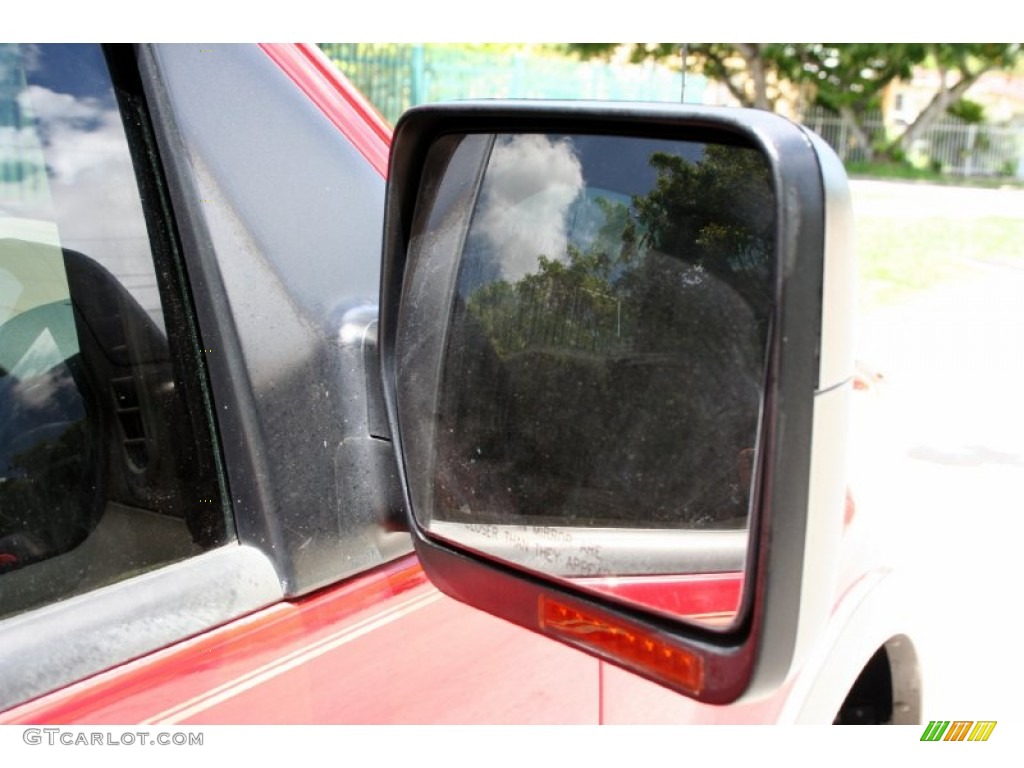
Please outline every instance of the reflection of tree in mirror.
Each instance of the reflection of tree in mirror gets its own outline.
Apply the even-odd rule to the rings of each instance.
[[[770,308],[772,294],[771,265],[774,231],[774,200],[768,168],[763,157],[757,151],[721,145],[710,145],[699,163],[690,163],[680,157],[664,153],[653,154],[650,164],[658,170],[657,186],[649,194],[633,198],[637,218],[644,232],[642,242],[654,250],[688,261],[701,271],[706,270],[720,278],[741,294],[759,317],[764,317]]]
[[[749,303],[759,322],[766,322],[772,299],[771,260],[774,231],[773,199],[767,165],[757,151],[711,144],[700,161],[692,163],[674,154],[654,153],[649,162],[657,171],[657,184],[648,194],[632,196],[632,208],[601,196],[591,200],[604,221],[585,249],[569,242],[562,260],[538,254],[538,270],[513,283],[500,279],[476,289],[468,298],[468,307],[501,354],[520,351],[533,346],[555,346],[594,350],[615,347],[653,349],[669,327],[651,321],[652,316],[671,321],[687,311],[676,284],[682,279],[698,286],[709,274],[723,281]]]
[[[499,354],[521,352],[532,346],[569,347],[594,350],[606,348],[617,336],[621,319],[621,301],[612,294],[608,273],[609,260],[606,254],[585,254],[571,244],[567,250],[568,264],[539,256],[539,272],[525,276],[514,284],[501,280],[484,285],[469,297],[468,308],[483,328]]]
[[[515,281],[500,279],[475,287],[456,308],[448,350],[440,414],[453,438],[451,462],[439,475],[439,514],[514,522],[521,514],[564,525],[622,524],[691,527],[737,527],[745,524],[749,491],[749,450],[755,446],[773,285],[774,201],[767,163],[756,150],[711,144],[696,161],[661,151],[648,155],[656,180],[648,193],[629,195],[629,206],[596,188],[580,196],[566,215],[599,222],[582,233],[571,231],[564,254],[538,254],[536,270]],[[473,488],[469,500],[458,488]]]

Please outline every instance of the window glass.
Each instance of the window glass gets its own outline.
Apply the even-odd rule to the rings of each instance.
[[[204,413],[189,404],[185,375],[196,379],[188,338],[179,338],[181,299],[165,278],[166,243],[150,238],[125,124],[101,47],[81,45],[23,46],[0,44],[0,616],[22,611],[129,576],[224,543],[227,533]]]

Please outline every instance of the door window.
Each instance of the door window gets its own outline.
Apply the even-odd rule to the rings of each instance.
[[[0,45],[0,616],[21,612],[173,562],[225,543],[231,535],[219,488],[208,418],[193,396],[199,383],[196,345],[184,330],[182,287],[174,284],[170,243],[152,211],[161,209],[141,194],[137,176],[147,173],[143,151],[132,162],[138,127],[124,119],[102,47],[87,45]]]

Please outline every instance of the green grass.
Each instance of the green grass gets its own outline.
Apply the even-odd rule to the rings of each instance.
[[[906,163],[889,162],[863,163],[850,162],[846,164],[847,173],[854,178],[861,178],[898,181],[915,181],[950,186],[976,187],[987,188],[1015,187],[1019,188],[1024,187],[1024,181],[1011,177],[964,177],[945,174],[929,169],[916,167]]]
[[[934,183],[941,183],[946,180],[942,174],[931,170],[917,168],[906,163],[898,163],[894,162],[882,163],[849,162],[846,166],[847,173],[853,176],[891,180],[922,180]]]
[[[942,282],[967,277],[981,263],[1024,265],[1024,218],[988,217],[958,219],[930,217],[922,218],[874,215],[857,217],[856,245],[860,290],[860,305],[867,309],[904,300],[916,292],[926,290]]]

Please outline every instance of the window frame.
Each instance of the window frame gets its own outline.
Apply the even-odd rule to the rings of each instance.
[[[196,46],[161,44],[137,48],[138,61],[195,299],[240,542],[262,548],[275,564],[288,597],[301,596],[388,563],[413,551],[403,511],[396,459],[385,419],[376,345],[385,180],[353,140],[319,106],[331,94],[311,93],[301,74],[280,66],[278,51],[241,45]],[[273,336],[267,334],[267,305],[273,305]]]

